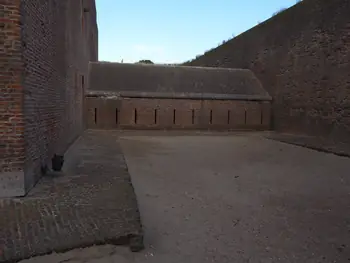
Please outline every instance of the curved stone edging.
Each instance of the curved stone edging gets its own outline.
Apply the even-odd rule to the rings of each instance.
[[[0,242],[1,246],[0,262],[14,262],[36,256],[48,254],[54,252],[64,252],[72,249],[104,244],[123,245],[129,246],[132,251],[140,251],[143,247],[143,231],[136,197],[126,163],[118,141],[117,134],[106,134],[102,131],[86,131],[70,148],[65,155],[64,173],[58,174],[48,173],[25,198],[0,199]]]

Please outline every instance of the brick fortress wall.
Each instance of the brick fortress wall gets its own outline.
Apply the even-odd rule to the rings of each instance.
[[[23,52],[25,65],[24,90],[25,88],[24,105],[25,119],[26,163],[25,168],[27,189],[31,187],[37,180],[40,175],[40,167],[42,163],[48,163],[54,153],[62,154],[68,146],[83,130],[83,102],[88,70],[88,62],[97,60],[96,44],[97,40],[92,38],[97,34],[95,2],[91,1],[70,0],[66,1],[52,0],[43,2],[39,0],[23,1],[21,10],[23,18],[23,27],[22,34],[24,46]]]
[[[249,95],[245,100],[229,99],[216,100],[211,98],[206,99],[180,98],[182,99],[167,98],[116,98],[112,96],[93,96],[89,94],[86,101],[87,111],[87,124],[89,129],[144,129],[167,130],[178,130],[183,129],[188,130],[192,129],[201,130],[269,130],[270,126],[270,110],[271,104],[269,100],[249,100]]]
[[[12,190],[7,188],[23,188],[23,173],[22,173],[24,162],[24,138],[23,133],[24,129],[23,116],[23,87],[21,81],[23,65],[22,61],[21,52],[20,12],[20,1],[2,0],[0,3],[0,197],[2,191],[5,195],[12,194]],[[11,178],[11,180],[6,179]]]
[[[88,61],[97,61],[97,35],[96,10],[94,0],[50,0],[46,1],[34,0],[23,0],[21,1],[0,1],[0,7],[3,2],[8,6],[16,2],[14,9],[17,15],[13,16],[20,22],[12,30],[18,33],[18,49],[15,54],[23,66],[21,69],[11,67],[16,74],[16,82],[13,76],[12,81],[17,86],[20,93],[19,98],[14,102],[14,96],[12,90],[6,89],[6,94],[1,96],[10,99],[13,105],[20,108],[22,118],[14,118],[14,114],[10,111],[9,118],[14,121],[21,121],[22,126],[14,123],[16,140],[21,141],[23,146],[17,156],[13,153],[7,158],[5,166],[1,163],[0,172],[22,171],[24,178],[18,178],[18,183],[14,186],[14,175],[7,173],[1,185],[5,188],[17,188],[12,190],[4,189],[11,195],[21,195],[29,190],[37,181],[41,177],[40,166],[49,163],[53,153],[63,153],[83,129],[83,106],[84,90],[87,85]],[[6,134],[5,149],[10,149],[11,134]],[[4,55],[15,59],[12,54],[5,50]],[[17,166],[12,166],[19,157],[22,162]]]
[[[262,23],[193,61],[184,65],[201,66],[208,66],[251,69],[256,75],[273,98],[273,127],[278,131],[298,133],[321,136],[340,141],[349,142],[350,138],[350,18],[350,0],[305,0],[300,3]]]
[[[249,130],[256,129],[262,130],[270,128],[270,102],[271,98],[259,81],[250,70],[173,66],[114,63],[99,63],[90,63],[90,85],[86,98],[86,119],[88,128],[101,129],[212,129],[216,130],[241,129]]]

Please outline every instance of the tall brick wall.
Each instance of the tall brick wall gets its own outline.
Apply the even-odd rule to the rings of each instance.
[[[16,7],[17,17],[22,23],[16,27],[19,43],[18,58],[23,64],[23,68],[17,72],[21,81],[17,81],[22,90],[23,103],[14,103],[22,108],[24,129],[21,135],[24,140],[24,151],[21,155],[21,160],[26,162],[17,169],[24,171],[24,188],[16,192],[27,191],[34,185],[41,175],[40,170],[41,165],[49,163],[53,153],[63,153],[69,145],[79,134],[83,128],[83,106],[84,90],[87,85],[88,61],[97,61],[97,37],[96,12],[94,0],[21,0]],[[11,92],[6,90],[5,97],[14,96]],[[5,147],[11,147],[7,142]]]
[[[26,156],[26,164],[25,168],[26,178],[26,185],[29,189],[37,180],[40,175],[40,164],[49,162],[54,153],[62,154],[68,146],[79,134],[83,128],[83,100],[84,96],[83,77],[86,84],[89,60],[96,60],[95,39],[91,39],[96,30],[96,13],[94,1],[67,0],[69,1],[55,0],[44,1],[38,0],[23,1],[21,9],[23,20],[22,34],[24,46],[23,52],[25,64],[24,86],[25,90],[24,102],[25,122]]]
[[[243,68],[251,69],[256,75],[273,98],[273,125],[276,130],[322,136],[341,141],[350,141],[350,0],[305,0],[295,6],[242,34],[230,41],[209,52],[190,63],[185,63],[186,65]]]
[[[23,131],[24,127],[23,118],[23,86],[21,82],[21,74],[23,66],[21,55],[20,15],[19,7],[21,1],[11,0],[1,0],[0,3],[0,193],[2,192],[6,195],[10,195],[14,192],[7,187],[18,188],[23,188],[23,176],[22,172],[24,160],[24,140]]]

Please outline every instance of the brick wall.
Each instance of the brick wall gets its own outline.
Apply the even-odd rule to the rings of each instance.
[[[24,81],[23,85],[25,90],[24,103],[25,120],[26,162],[25,169],[26,187],[30,188],[40,176],[40,165],[49,162],[54,153],[62,154],[68,146],[81,132],[83,128],[83,99],[84,95],[82,79],[87,80],[88,61],[96,59],[95,39],[92,39],[92,34],[97,32],[95,21],[96,16],[95,12],[94,1],[67,0],[69,1],[55,0],[44,1],[38,0],[22,1],[21,11],[23,19],[22,38],[24,46],[23,55],[25,64]]]
[[[86,120],[89,128],[106,129],[116,129],[121,128],[134,129],[219,129],[223,130],[234,129],[270,129],[270,102],[271,98],[254,74],[250,70],[236,69],[172,66],[99,62],[90,64],[90,83],[89,90],[86,95]]]
[[[213,50],[185,65],[242,68],[251,69],[261,81],[264,87],[273,97],[273,125],[276,130],[322,136],[341,141],[350,141],[350,18],[350,0],[305,0],[298,4]]]
[[[9,188],[23,189],[23,178],[24,148],[24,140],[23,131],[24,127],[23,118],[23,87],[21,81],[23,64],[21,58],[20,21],[20,16],[19,9],[20,1],[12,0],[0,0],[0,193],[2,192],[6,195],[10,195],[15,192]]]
[[[97,129],[197,129],[230,130],[265,130],[270,128],[270,101],[262,100],[259,101],[255,100],[250,101],[246,100],[221,100],[199,99],[167,99],[145,98],[87,97],[87,103],[86,107],[88,128]]]
[[[41,176],[40,169],[41,165],[49,163],[54,153],[63,153],[74,139],[79,135],[83,128],[83,107],[84,89],[87,85],[88,61],[97,61],[97,37],[96,12],[94,0],[34,0],[8,1],[0,0],[0,8],[5,5],[5,11],[13,2],[13,15],[19,22],[11,34],[4,33],[7,38],[17,45],[12,45],[1,55],[0,59],[11,57],[10,61],[17,58],[23,64],[23,68],[14,67],[15,63],[7,65],[12,80],[6,80],[17,85],[10,89],[6,82],[0,88],[5,88],[5,93],[1,93],[1,98],[5,98],[5,103],[10,103],[21,110],[22,115],[15,115],[14,108],[6,107],[13,111],[8,114],[12,125],[6,124],[7,133],[21,131],[22,143],[25,148],[18,148],[18,156],[22,162],[17,169],[24,171],[22,189],[17,189],[16,195],[26,192],[34,185]],[[8,165],[1,164],[0,173],[6,170],[11,171],[16,169],[15,165],[17,156],[11,153],[11,158],[7,160]],[[4,136],[5,149],[13,149],[10,143],[14,139],[9,135]],[[12,89],[17,88],[23,93],[14,93]],[[24,128],[18,125],[15,121],[22,121]],[[5,187],[11,188],[11,184],[2,182]],[[5,19],[0,23],[8,23]],[[23,120],[17,117],[23,115]],[[0,182],[0,196],[1,194],[1,180]],[[14,37],[18,38],[16,43]],[[10,180],[8,175],[6,180]]]

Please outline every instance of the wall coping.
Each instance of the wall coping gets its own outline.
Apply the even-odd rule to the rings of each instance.
[[[96,97],[109,99],[128,98],[140,98],[163,99],[192,99],[192,100],[196,99],[217,100],[234,100],[257,101],[271,101],[272,97],[269,95],[253,95],[231,94],[226,94],[204,93],[184,93],[162,92],[153,92],[131,91],[121,91],[117,92],[105,91],[87,91],[85,96],[89,98]]]

